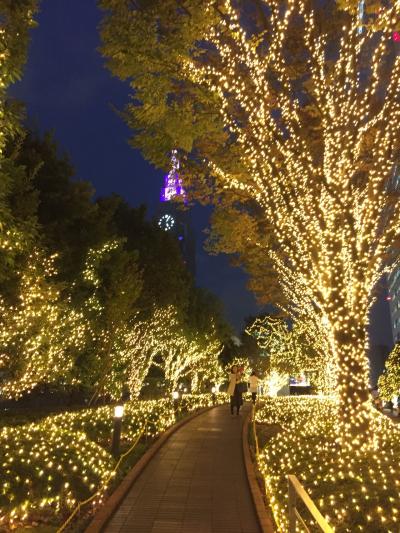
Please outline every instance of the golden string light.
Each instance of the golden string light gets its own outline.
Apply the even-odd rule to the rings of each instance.
[[[259,437],[265,424],[280,428],[279,433],[268,439],[258,457],[258,465],[264,476],[267,492],[276,523],[280,532],[288,531],[288,505],[287,474],[296,474],[322,513],[336,532],[352,531],[389,532],[396,533],[399,529],[398,492],[400,487],[398,462],[400,429],[368,403],[373,434],[370,448],[354,454],[354,462],[350,465],[340,452],[338,436],[335,421],[340,412],[337,399],[330,397],[297,396],[265,399],[265,403],[255,413]]]
[[[387,34],[399,24],[400,0],[395,0],[381,15],[379,24],[386,29],[372,40],[367,30],[361,36],[358,31],[359,22],[356,15],[337,32],[337,55],[325,61],[331,38],[319,31],[313,11],[302,0],[290,0],[283,6],[278,0],[268,1],[270,29],[254,40],[242,25],[239,14],[230,1],[224,0],[222,8],[224,18],[202,38],[215,53],[212,63],[184,60],[182,68],[185,76],[195,84],[202,84],[218,98],[225,128],[240,150],[238,165],[247,172],[232,173],[213,160],[208,161],[210,171],[223,188],[235,190],[258,202],[273,229],[275,245],[267,252],[290,299],[302,307],[294,312],[303,316],[310,307],[316,308],[325,328],[336,371],[336,390],[340,400],[338,422],[341,428],[339,435],[343,451],[347,450],[350,460],[355,450],[369,445],[370,414],[363,406],[368,394],[367,327],[373,287],[388,267],[388,256],[394,239],[400,237],[400,202],[393,202],[388,192],[400,136],[400,56],[395,57],[389,71],[384,68],[388,50],[392,43]],[[302,38],[307,65],[308,79],[302,93],[314,104],[319,128],[317,145],[308,133],[309,118],[295,90],[285,46],[291,30]]]
[[[310,376],[312,383],[318,392],[328,394],[334,392],[336,373],[333,365],[326,332],[322,329],[314,327],[315,323],[306,317],[298,317],[290,328],[286,320],[280,317],[266,316],[255,320],[245,331],[255,338],[258,345],[266,351],[269,358],[269,370],[273,377],[273,382],[282,382],[284,376],[288,379],[289,375],[296,376],[306,373]],[[276,389],[275,383],[272,387]],[[278,379],[280,375],[282,379]]]
[[[109,449],[113,423],[113,405],[48,416],[42,421],[23,425],[3,427],[0,431],[0,448],[2,452],[0,464],[0,477],[2,481],[0,493],[0,525],[15,528],[20,525],[28,525],[35,521],[54,522],[70,512],[80,500],[98,492],[93,504],[96,508],[104,501],[107,485],[106,481],[111,481],[116,459],[112,457]],[[122,438],[124,442],[134,442],[143,431],[149,437],[154,437],[163,432],[175,422],[175,413],[171,399],[146,400],[125,403]],[[196,409],[213,405],[214,401],[223,402],[223,394],[214,399],[211,394],[183,395],[178,408],[186,413]]]
[[[54,264],[55,256],[46,258],[36,249],[29,255],[26,269],[21,273],[16,303],[12,306],[0,295],[0,366],[5,374],[0,385],[1,394],[7,398],[18,398],[24,393],[29,392],[39,384],[45,382],[49,383],[64,379],[74,362],[73,351],[81,349],[84,344],[85,329],[81,313],[74,311],[68,303],[62,300],[60,290],[54,282],[56,271]],[[4,247],[8,244],[3,242]]]

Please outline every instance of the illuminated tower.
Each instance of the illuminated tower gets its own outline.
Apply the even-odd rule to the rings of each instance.
[[[185,262],[191,273],[195,276],[195,238],[192,226],[191,227],[189,212],[179,207],[179,203],[186,203],[186,196],[179,173],[179,160],[177,156],[177,151],[173,150],[171,156],[171,169],[164,179],[164,185],[161,190],[160,199],[160,207],[158,213],[158,223],[159,227],[174,234],[179,242],[179,245]]]

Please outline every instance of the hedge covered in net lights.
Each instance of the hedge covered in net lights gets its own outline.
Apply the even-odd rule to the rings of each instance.
[[[110,453],[110,444],[113,426],[114,406],[105,406],[49,416],[38,422],[21,425],[14,425],[0,429],[0,477],[1,481],[0,504],[0,525],[11,527],[21,524],[28,524],[37,521],[55,521],[70,512],[78,502],[83,500],[100,490],[96,504],[100,503],[104,494],[106,481],[112,474],[116,461]],[[122,441],[128,445],[132,444],[142,431],[149,437],[154,437],[162,433],[176,421],[173,402],[165,399],[127,402],[124,407]],[[183,395],[178,404],[178,411],[182,413],[213,405],[213,398],[211,394]],[[223,401],[223,395],[219,395],[219,401]]]
[[[394,425],[392,421],[370,406],[372,431],[369,446],[360,454],[345,455],[338,445],[337,420],[338,404],[331,398],[305,396],[268,398],[256,413],[257,434],[266,441],[259,453],[258,466],[264,477],[267,491],[276,523],[280,531],[287,531],[288,523],[287,507],[288,503],[287,474],[295,474],[327,520],[337,533],[347,532],[366,531],[371,533],[398,532],[400,515],[398,504],[400,485],[400,427]],[[272,425],[274,429],[268,436],[268,427]]]

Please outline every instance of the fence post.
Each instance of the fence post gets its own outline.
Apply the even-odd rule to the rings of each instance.
[[[289,527],[288,529],[289,533],[296,533],[296,491],[291,481],[290,476],[288,476],[288,505],[289,523]]]

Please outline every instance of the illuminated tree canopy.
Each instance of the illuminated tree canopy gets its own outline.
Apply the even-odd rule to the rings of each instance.
[[[384,373],[380,377],[378,381],[379,393],[384,400],[389,401],[400,394],[400,345],[396,344],[386,361]]]
[[[367,437],[368,415],[361,407],[367,396],[366,329],[374,285],[395,259],[390,253],[400,234],[400,204],[392,179],[399,152],[400,114],[399,91],[400,58],[394,54],[391,33],[399,24],[399,1],[395,2],[380,15],[380,23],[385,30],[373,36],[370,29],[360,34],[358,16],[335,10],[322,12],[299,0],[261,2],[263,16],[248,20],[245,13],[228,1],[203,4],[203,19],[194,2],[187,3],[174,24],[169,2],[159,11],[157,2],[148,7],[112,9],[103,25],[104,52],[110,59],[110,68],[122,77],[131,78],[137,100],[127,111],[132,124],[141,126],[137,141],[152,160],[157,161],[154,145],[144,139],[152,135],[151,100],[156,93],[166,115],[171,107],[182,103],[182,112],[189,113],[193,138],[189,146],[175,137],[173,146],[183,151],[181,160],[186,166],[186,191],[194,181],[222,202],[225,190],[235,193],[239,202],[251,200],[257,203],[271,227],[273,245],[264,251],[277,273],[282,290],[291,304],[293,317],[315,308],[315,314],[326,326],[330,349],[337,366],[337,390],[341,399],[341,431],[344,447],[352,434],[352,446],[362,445]],[[141,38],[139,25],[145,21],[149,39],[157,40],[158,65],[153,51],[133,67],[130,57],[136,57],[135,39]],[[158,75],[158,81],[151,93],[140,75],[146,67],[148,83]],[[121,34],[111,37],[110,30],[117,21],[121,22]],[[159,63],[168,56],[169,65],[165,68]],[[173,32],[174,38],[169,46],[168,38]],[[125,48],[118,41],[123,36]]]
[[[269,358],[269,373],[278,376],[297,376],[307,372],[311,375],[311,381],[320,392],[331,393],[334,386],[334,369],[331,365],[331,358],[326,333],[315,329],[311,321],[303,320],[297,320],[291,327],[283,317],[267,316],[263,318],[258,318],[246,329],[247,333],[255,338],[259,346],[265,350]]]

